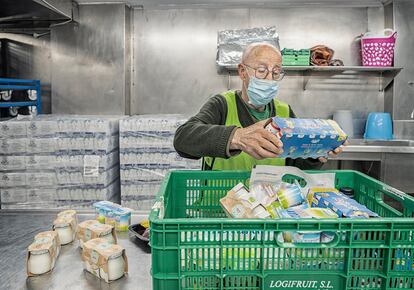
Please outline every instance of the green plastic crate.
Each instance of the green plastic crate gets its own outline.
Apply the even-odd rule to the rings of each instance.
[[[310,50],[308,49],[301,49],[299,50],[287,49],[286,48],[282,50],[282,65],[285,66],[309,66],[310,64]]]
[[[150,215],[151,233],[153,289],[158,290],[210,290],[223,289],[227,290],[278,289],[354,290],[359,289],[414,289],[414,199],[404,193],[356,171],[325,171],[336,173],[336,188],[345,186],[354,188],[355,197],[358,201],[379,214],[382,218],[321,220],[310,219],[292,220],[231,219],[226,217],[219,204],[219,199],[224,196],[228,190],[240,182],[248,184],[250,172],[238,171],[172,171],[166,178],[158,194],[156,203]],[[283,231],[321,231],[334,233],[334,238],[330,243],[307,244],[287,244],[276,239]],[[388,204],[388,200],[394,201],[402,210],[397,210],[398,206]],[[289,176],[286,181],[292,182],[295,177]]]

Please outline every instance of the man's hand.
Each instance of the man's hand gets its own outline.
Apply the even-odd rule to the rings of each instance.
[[[335,150],[328,152],[329,157],[336,157],[343,151],[343,147],[348,145],[350,143],[347,141],[345,141],[344,144],[336,148]],[[323,157],[319,157],[319,161],[323,163],[325,163],[329,160],[327,158]]]
[[[256,159],[259,160],[266,158],[272,158],[276,157],[283,152],[283,144],[278,137],[268,131],[264,128],[268,121],[269,120],[263,120],[245,128],[240,128],[236,129],[230,144],[230,150],[242,150]]]

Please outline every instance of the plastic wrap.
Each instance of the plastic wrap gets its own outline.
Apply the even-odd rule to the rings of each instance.
[[[258,42],[263,42],[271,44],[278,48],[279,48],[279,37],[275,26],[271,27],[260,27],[248,29],[228,30],[219,31],[218,34],[217,57],[216,62],[219,67],[233,67],[240,63],[243,49],[250,44]]]
[[[89,116],[67,115],[40,115],[33,118],[14,119],[0,123],[0,178],[1,184],[0,193],[2,208],[91,208],[93,203],[99,200],[105,199],[119,202],[120,196],[119,173],[119,122],[120,116]]]
[[[154,203],[156,194],[165,176],[170,170],[185,169],[201,169],[201,164],[199,160],[184,159],[177,154],[173,146],[174,135],[177,128],[185,122],[187,118],[181,115],[139,115],[120,120],[120,169],[121,191],[121,204],[132,209],[149,211]]]

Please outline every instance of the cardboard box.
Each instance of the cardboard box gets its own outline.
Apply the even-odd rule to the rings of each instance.
[[[103,238],[108,241],[117,244],[117,240],[115,230],[113,226],[106,224],[102,224],[96,220],[88,220],[78,224],[76,234],[77,239],[79,239],[81,248],[84,243],[92,239]]]
[[[284,152],[279,156],[282,158],[310,158],[327,157],[329,151],[331,151],[343,144],[347,138],[346,134],[334,120],[312,119],[282,118],[274,117],[271,122],[265,127],[271,132],[277,135],[281,140],[283,144],[283,148]]]
[[[109,244],[106,239],[96,238],[84,243],[81,259],[84,262],[84,266],[87,271],[102,279],[107,283],[120,278],[128,272],[128,263],[125,249],[119,245]]]
[[[239,183],[227,193],[227,195],[220,200],[220,204],[225,211],[228,217],[237,218],[266,218],[271,216],[266,210],[244,186],[242,183]]]
[[[352,218],[365,218],[378,217],[378,214],[373,212],[363,205],[341,193],[334,189],[328,191],[313,192],[312,207],[329,208],[336,213],[339,217]]]
[[[52,227],[54,231],[58,233],[61,244],[64,245],[71,243],[75,239],[77,226],[76,217],[72,215],[61,215],[56,218],[53,223]]]
[[[26,269],[28,277],[40,275],[48,273],[52,271],[55,265],[58,256],[60,252],[60,241],[57,233],[53,231],[46,231],[38,234],[34,237],[34,241],[28,248],[28,252],[26,262]]]

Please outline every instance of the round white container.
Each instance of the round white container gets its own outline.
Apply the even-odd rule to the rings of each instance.
[[[120,278],[124,275],[124,272],[125,262],[121,252],[111,256],[108,260],[108,280],[116,280]]]
[[[51,270],[51,259],[48,250],[41,250],[37,251],[31,251],[30,254],[28,261],[28,272],[33,273],[31,274],[38,275],[43,274]]]
[[[71,227],[70,224],[56,224],[58,225],[54,225],[54,230],[58,233],[61,244],[61,245],[65,245],[70,243],[73,241],[74,237],[74,232]]]
[[[353,119],[352,111],[348,110],[339,110],[334,112],[333,116],[333,120],[335,120],[338,124],[348,136],[352,138],[354,134]]]
[[[52,247],[56,250],[56,256],[59,256],[60,252],[61,244],[59,239],[59,244],[57,239],[55,239],[54,232],[51,231],[50,234],[49,232],[45,238],[44,232],[35,235],[34,240],[36,242],[40,242],[44,240],[45,239],[51,239],[52,243]],[[56,234],[58,235],[57,232]]]

